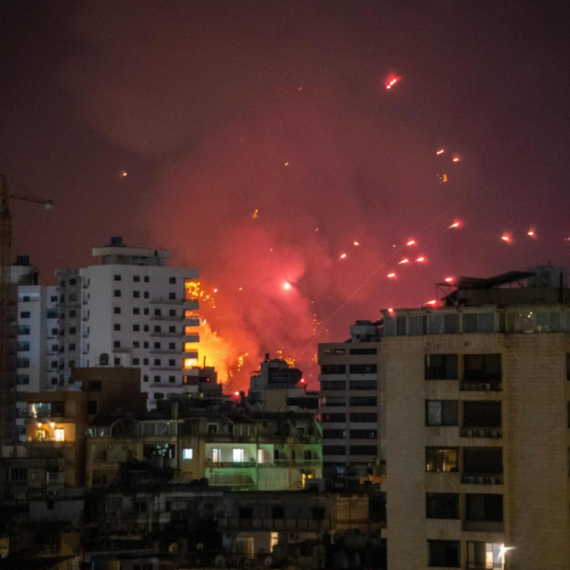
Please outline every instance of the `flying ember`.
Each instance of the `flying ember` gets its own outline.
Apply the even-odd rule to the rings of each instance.
[[[411,246],[416,244],[416,241],[413,239],[409,240],[406,244],[406,246]]]
[[[346,253],[342,253],[339,258],[341,260],[346,258],[347,256],[347,254]]]
[[[397,263],[399,264],[404,264],[409,263],[409,259],[405,258],[403,259],[402,260]]]
[[[454,157],[453,158],[453,162],[459,162],[460,160],[460,158],[456,156]]]
[[[534,237],[532,238],[536,237],[536,234],[534,229],[530,229],[527,233],[527,235],[530,237]]]
[[[354,241],[353,244],[354,246],[358,246],[360,245],[358,241]]]
[[[435,153],[438,155],[440,155],[444,153],[446,151],[443,149],[441,149]]]
[[[446,277],[444,282],[451,283],[455,280],[454,279],[453,277]]]
[[[386,90],[390,90],[395,84],[399,82],[401,78],[394,75],[390,75],[387,79],[385,83]]]
[[[501,236],[501,240],[505,241],[506,243],[510,243],[512,239],[510,234],[504,234]]]
[[[292,287],[291,283],[287,282],[286,281],[283,285],[283,288],[286,290],[290,290]]]
[[[396,273],[392,272],[393,273],[390,273],[386,276],[389,278],[394,278],[396,277]]]
[[[448,229],[452,229],[461,227],[461,222],[459,221],[455,221],[454,223],[449,226],[448,225]]]
[[[429,305],[433,306],[437,305],[437,300],[431,300],[427,302],[426,301],[425,305]]]
[[[425,261],[425,257],[421,256],[417,258],[416,261],[417,262],[423,262]]]

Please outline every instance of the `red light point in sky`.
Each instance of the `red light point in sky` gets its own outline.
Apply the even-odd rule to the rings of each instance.
[[[459,162],[460,160],[461,159],[457,156],[454,156],[453,158],[453,162]]]
[[[534,229],[532,227],[527,233],[528,236],[534,238],[536,237],[536,234]]]
[[[448,225],[448,229],[451,229],[460,228],[462,224],[461,225],[461,221],[454,221],[449,227]]]
[[[427,259],[423,256],[417,257],[416,262],[422,263],[420,262],[425,262],[426,260]]]
[[[405,264],[409,263],[409,259],[405,258],[398,262],[398,264]]]
[[[449,283],[453,283],[455,279],[452,277],[446,277],[445,280],[445,282]]]
[[[291,283],[287,282],[286,281],[283,285],[283,288],[286,290],[290,290],[292,287]]]
[[[401,78],[395,75],[391,75],[386,79],[385,84],[386,89],[389,90],[400,81]]]
[[[436,155],[440,155],[444,153],[445,151],[445,149],[441,149],[437,151],[436,154]]]
[[[391,315],[392,314],[394,313],[394,308],[390,307],[389,309],[388,307],[388,311]]]
[[[353,244],[354,246],[358,246],[361,244],[357,241],[354,241]]]
[[[426,301],[425,305],[436,306],[438,302],[436,301],[438,300],[431,300],[427,302]]]
[[[387,277],[391,279],[396,278],[396,273],[392,272],[387,275]]]
[[[411,246],[416,244],[416,241],[413,239],[409,240],[406,244],[406,246]]]
[[[347,256],[347,254],[346,253],[342,253],[339,258],[341,260],[345,259]]]
[[[501,236],[501,240],[502,240],[507,243],[511,243],[512,239],[511,235],[507,233],[506,233]]]

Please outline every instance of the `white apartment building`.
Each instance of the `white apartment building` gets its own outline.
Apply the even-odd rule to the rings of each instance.
[[[323,343],[318,345],[318,360],[320,367],[320,412],[323,429],[323,466],[340,474],[346,473],[348,468],[361,467],[377,467],[375,475],[380,472],[379,467],[384,458],[384,451],[382,447],[384,414],[383,382],[378,373],[378,367],[380,347],[380,331],[377,323],[369,321],[357,321],[350,328],[350,340],[339,343]]]
[[[440,308],[384,310],[384,336],[381,343],[380,374],[386,384],[387,541],[389,570],[445,568],[508,570],[570,569],[570,496],[568,459],[570,446],[570,294],[563,271],[546,266],[527,272],[512,272],[488,279],[460,278],[456,289],[449,292]]]
[[[197,391],[197,382],[192,381],[193,376],[198,376],[199,306],[194,287],[199,272],[196,268],[169,267],[164,264],[170,256],[169,251],[127,247],[120,237],[114,237],[109,246],[92,249],[98,264],[77,270],[61,270],[57,271],[60,315],[59,362],[61,384],[68,386],[72,367],[115,366],[137,367],[141,369],[141,390],[149,393],[149,406],[154,400],[185,391]]]

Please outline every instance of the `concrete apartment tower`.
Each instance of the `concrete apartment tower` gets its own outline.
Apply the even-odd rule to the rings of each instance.
[[[511,272],[488,279],[460,278],[455,289],[450,289],[439,308],[384,310],[384,328],[379,372],[386,384],[387,537],[389,569],[458,568],[525,570],[570,568],[570,503],[568,454],[570,446],[570,293],[563,270],[550,267],[540,267],[528,272]]]
[[[338,474],[346,473],[348,468],[379,466],[385,456],[381,445],[384,419],[384,405],[382,380],[378,373],[378,366],[380,350],[380,333],[379,324],[368,321],[357,321],[350,328],[350,340],[343,342],[318,344],[318,360],[320,367],[320,410],[323,429],[323,467]]]
[[[150,407],[155,400],[186,391],[198,391],[197,381],[193,383],[193,376],[198,376],[199,304],[195,291],[198,269],[166,266],[165,262],[171,255],[169,251],[130,247],[126,246],[120,237],[112,237],[109,246],[93,249],[93,256],[98,263],[83,269],[67,269],[57,271],[60,321],[59,352],[60,383],[65,386],[69,385],[71,368],[76,367],[115,366],[141,368],[141,390],[148,393]]]

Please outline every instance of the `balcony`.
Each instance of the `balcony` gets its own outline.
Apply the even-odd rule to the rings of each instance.
[[[267,518],[243,518],[221,517],[218,520],[218,527],[224,529],[257,530],[255,529],[278,530],[309,530],[318,531],[331,528],[333,526],[330,519],[286,518],[279,519]]]
[[[461,383],[460,389],[463,391],[478,391],[493,392],[502,391],[502,384],[500,380],[481,380],[483,381],[466,380],[464,379]]]
[[[495,473],[496,474],[463,474],[461,481],[462,484],[467,485],[503,485],[503,475]]]
[[[256,461],[233,462],[215,462],[210,459],[206,459],[206,466],[210,468],[247,468],[256,467],[257,465]]]
[[[461,429],[460,436],[466,438],[485,438],[498,439],[502,437],[502,429],[499,427],[463,427]]]

